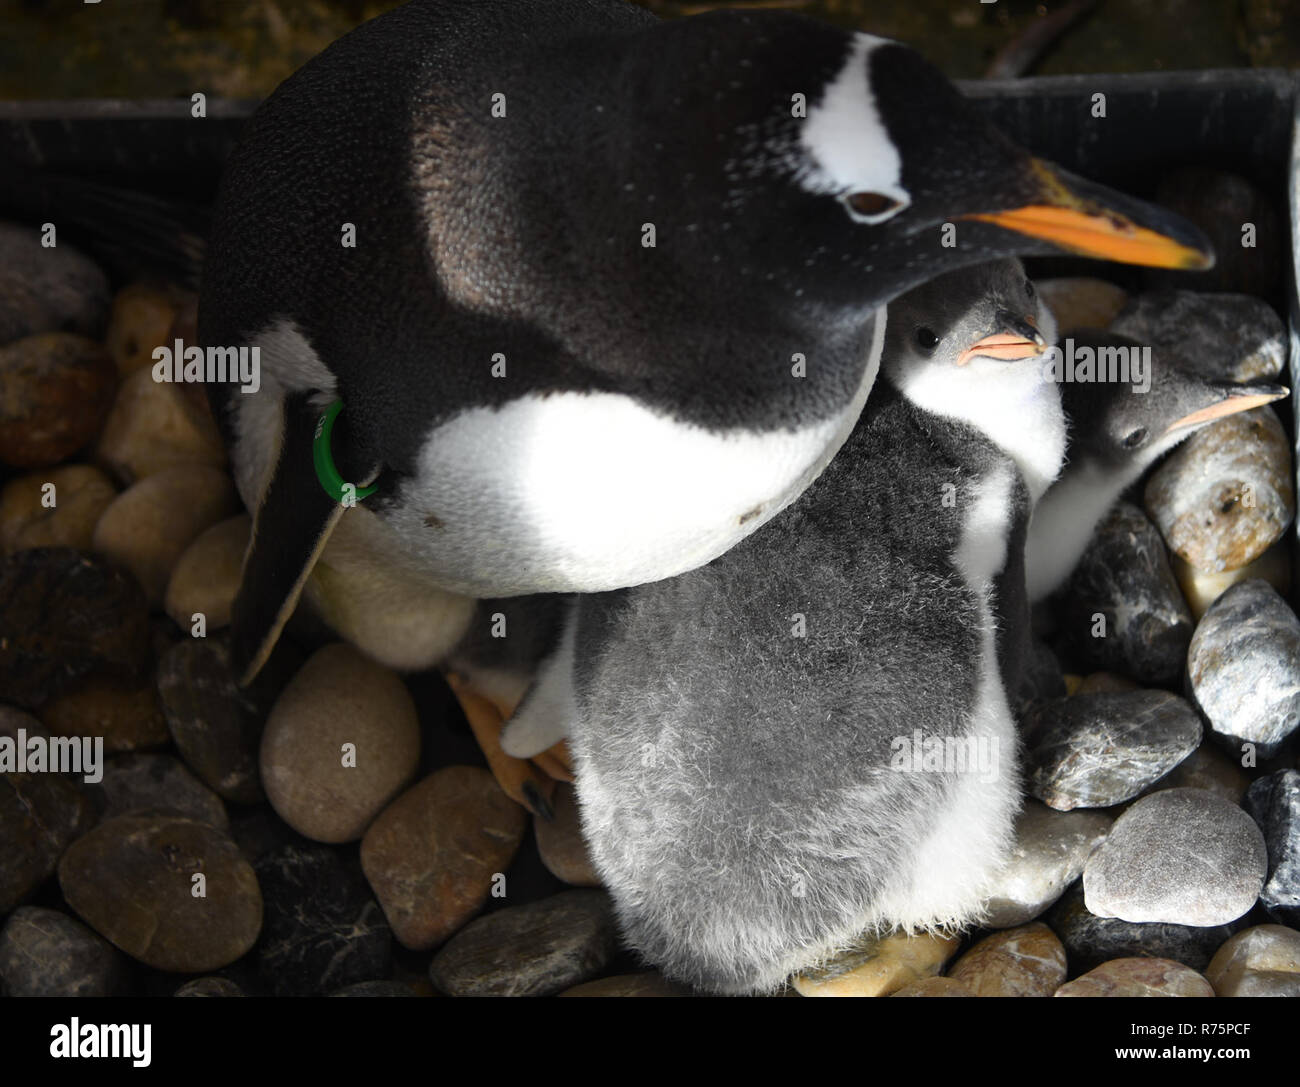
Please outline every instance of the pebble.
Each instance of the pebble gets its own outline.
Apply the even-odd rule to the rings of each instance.
[[[559,993],[559,997],[689,997],[694,994],[689,990],[669,981],[656,971],[619,975],[588,982],[575,986]]]
[[[35,709],[91,672],[117,676],[128,682],[146,679],[151,661],[150,637],[147,606],[137,581],[101,557],[67,548],[42,548],[17,552],[0,563],[0,689],[8,701]]]
[[[1282,373],[1287,351],[1286,327],[1270,305],[1259,298],[1247,294],[1215,293],[1175,289],[1147,292],[1139,295],[1115,322],[1111,330],[1151,347],[1157,357],[1167,354],[1219,379],[1240,382],[1264,381],[1276,378]]]
[[[1295,514],[1295,495],[1287,437],[1273,409],[1268,405],[1217,420],[1193,434],[1151,474],[1145,489],[1145,507],[1171,549],[1194,568],[1213,573],[1235,570],[1261,557],[1283,534]]]
[[[1234,757],[1240,757],[1245,744],[1255,745],[1259,757],[1267,758],[1277,753],[1288,736],[1300,726],[1300,620],[1273,588],[1262,580],[1251,580],[1232,587],[1217,600],[1198,625],[1188,653],[1189,684],[1193,700],[1205,718],[1216,741]]]
[[[1170,563],[1184,597],[1195,620],[1199,621],[1210,607],[1227,589],[1240,582],[1256,578],[1266,581],[1284,596],[1289,594],[1291,586],[1291,561],[1286,539],[1272,546],[1257,559],[1233,571],[1209,572],[1196,569],[1174,554],[1170,556]]]
[[[0,551],[6,554],[23,549],[42,547],[69,547],[87,549],[91,546],[94,527],[99,517],[116,496],[116,489],[106,475],[95,466],[72,464],[20,476],[6,483],[0,495]]]
[[[1260,903],[1274,920],[1293,928],[1300,928],[1300,770],[1285,769],[1256,780],[1246,793],[1244,808],[1256,822],[1264,836],[1268,858],[1268,878],[1260,896]]]
[[[352,983],[385,979],[390,973],[393,938],[382,911],[359,874],[328,847],[286,845],[263,855],[254,865],[267,903],[263,936],[258,949],[258,973],[271,992],[278,996],[320,996]]]
[[[948,972],[950,978],[963,982],[979,997],[1050,997],[1066,979],[1066,954],[1062,943],[1046,924],[1036,922],[1028,925],[992,934],[979,941],[961,956]]]
[[[1268,298],[1278,290],[1283,272],[1282,253],[1289,232],[1270,196],[1250,180],[1227,171],[1198,167],[1188,167],[1169,172],[1161,181],[1154,198],[1156,203],[1188,218],[1208,235],[1216,255],[1215,268],[1190,274],[1190,280],[1208,290],[1243,291]],[[1189,272],[1179,270],[1142,269],[1142,276],[1147,283],[1181,287],[1189,281]],[[1249,223],[1255,225],[1254,247],[1243,246],[1243,225]],[[1273,23],[1267,33],[1279,37]]]
[[[300,656],[286,641],[277,646],[253,684],[241,689],[231,671],[226,638],[184,638],[163,651],[157,670],[157,688],[169,732],[185,762],[207,785],[227,800],[242,804],[257,804],[264,800],[259,767],[259,752],[263,727],[274,701],[300,663]]]
[[[482,910],[497,878],[506,871],[520,844],[526,828],[525,811],[502,791],[488,771],[475,767],[451,766],[437,771],[400,795],[372,822],[361,844],[361,864],[398,941],[409,949],[426,950],[443,943]]]
[[[1228,939],[1215,954],[1206,971],[1207,978],[1219,997],[1282,996],[1300,997],[1300,931],[1279,925],[1261,925],[1245,929]]]
[[[540,856],[547,869],[560,880],[574,886],[596,887],[601,884],[583,837],[575,787],[562,781],[556,787],[551,803],[555,818],[549,822],[534,815],[533,824]]]
[[[411,987],[399,981],[385,980],[375,980],[351,984],[329,994],[330,997],[359,997],[382,998],[400,997],[407,998],[417,996]]]
[[[251,532],[251,518],[246,514],[238,514],[203,531],[182,553],[171,574],[164,600],[164,610],[183,629],[190,629],[195,613],[204,615],[207,632],[211,632],[229,625],[233,603],[241,583],[243,562]]]
[[[1038,917],[1054,904],[1071,884],[1080,877],[1087,859],[1108,833],[1113,821],[1106,813],[1086,811],[1058,812],[1029,799],[1015,821],[1015,843],[1008,860],[997,876],[987,905],[988,915],[985,923],[990,927],[1000,929],[1020,926]]]
[[[0,348],[0,462],[16,468],[36,468],[54,465],[70,457],[97,436],[107,415],[116,379],[112,361],[100,344],[81,335],[52,332],[29,336]]]
[[[506,907],[469,923],[436,954],[430,967],[430,978],[437,990],[451,996],[547,996],[592,979],[607,967],[616,952],[617,940],[611,899],[602,891],[582,889],[569,891],[526,905]]]
[[[890,997],[972,997],[976,995],[966,983],[949,977],[935,976],[917,980],[892,993]]]
[[[210,825],[181,816],[152,812],[117,816],[106,820],[72,844],[59,862],[59,882],[67,903],[92,927],[132,957],[158,970],[200,974],[221,968],[244,955],[256,942],[262,923],[262,898],[256,877],[232,840]],[[203,875],[203,884],[195,883],[193,876]],[[201,886],[205,896],[194,897]]]
[[[920,979],[936,974],[961,944],[959,938],[930,934],[911,935],[896,933],[877,939],[866,938],[858,945],[843,952],[822,968],[797,975],[792,980],[793,987],[801,995],[807,997],[887,996]]]
[[[183,293],[174,288],[158,286],[147,283],[132,283],[123,287],[114,295],[105,340],[120,375],[124,377],[143,368],[150,372],[154,363],[153,352],[159,346],[173,347],[172,327],[184,301]]]
[[[223,832],[229,829],[227,814],[220,797],[201,782],[176,758],[167,754],[121,754],[106,760],[102,782],[98,786],[105,800],[104,818],[145,810],[165,812],[203,822]]]
[[[1066,586],[1059,613],[1063,641],[1071,655],[1090,669],[1119,673],[1149,685],[1170,685],[1181,676],[1194,623],[1171,570],[1163,541],[1155,527],[1137,507],[1122,501],[1104,518]],[[1097,616],[1104,616],[1104,628]]]
[[[108,313],[110,292],[108,278],[95,262],[64,241],[50,247],[42,244],[42,231],[23,224],[0,222],[0,346],[36,333],[61,331],[96,337],[103,332]]]
[[[0,980],[7,995],[13,997],[106,997],[114,995],[123,981],[124,964],[120,954],[106,941],[82,924],[56,910],[30,906],[17,909],[9,917],[0,933]]]
[[[173,995],[177,997],[246,997],[247,995],[239,985],[230,979],[219,976],[208,976],[191,980],[180,986]]]
[[[182,553],[203,530],[236,512],[237,500],[231,480],[222,471],[208,466],[193,464],[168,467],[134,484],[116,498],[102,515],[94,531],[94,548],[129,569],[140,582],[152,607],[161,607],[170,576]]]
[[[37,772],[0,772],[0,916],[24,900],[54,873],[60,858],[69,845],[91,827],[95,820],[94,806],[75,782],[61,775]]]
[[[1075,329],[1107,329],[1128,303],[1130,297],[1125,290],[1105,280],[1092,277],[1063,277],[1035,281],[1035,289],[1052,312],[1063,335]]]
[[[1202,730],[1198,715],[1187,701],[1166,691],[1141,691],[1083,694],[1040,704],[1026,715],[1025,726],[1027,734],[1026,783],[1029,793],[1059,811],[1081,807],[1107,807],[1134,798],[1190,755],[1200,743]]]
[[[1061,986],[1054,995],[1060,997],[1213,997],[1215,993],[1211,985],[1201,974],[1178,962],[1166,959],[1143,957],[1127,957],[1106,962],[1071,982]]]
[[[1153,792],[1165,789],[1185,787],[1205,789],[1215,793],[1234,804],[1240,804],[1250,782],[1250,778],[1240,766],[1214,747],[1203,742],[1191,755],[1148,789]]]
[[[1062,941],[1073,969],[1087,970],[1114,958],[1136,956],[1173,959],[1195,970],[1204,970],[1214,952],[1234,931],[1234,927],[1226,925],[1207,927],[1154,923],[1133,923],[1114,918],[1096,916],[1086,909],[1082,884],[1076,884],[1052,909],[1045,920]]]
[[[155,381],[148,367],[132,374],[122,382],[95,448],[95,459],[128,485],[168,468],[186,464],[220,468],[226,463],[226,454],[218,428],[207,407],[189,386]]]
[[[1087,908],[1094,913],[1139,923],[1159,922],[1207,927],[1232,922],[1253,908],[1268,870],[1264,838],[1250,816],[1230,802],[1207,790],[1180,788],[1153,793],[1134,804],[1118,818],[1110,834],[1084,867],[1084,888]]]
[[[112,680],[91,676],[46,703],[40,712],[41,719],[52,734],[63,736],[87,736],[103,738],[105,753],[111,754],[160,747],[168,743],[169,735],[153,685],[125,685]]]
[[[303,835],[321,842],[344,842],[360,838],[370,823],[416,772],[420,748],[419,727],[414,702],[399,677],[343,643],[336,643],[317,650],[284,690],[270,713],[262,740],[260,762],[263,787],[278,815]],[[344,745],[354,745],[345,756]]]

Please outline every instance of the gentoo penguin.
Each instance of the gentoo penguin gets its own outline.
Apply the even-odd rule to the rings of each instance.
[[[623,0],[417,0],[356,28],[294,74],[256,111],[224,174],[200,298],[200,338],[208,351],[260,350],[260,391],[215,384],[211,395],[230,439],[237,484],[256,521],[233,621],[233,656],[248,679],[264,660],[322,551],[330,573],[322,602],[343,633],[375,657],[408,669],[434,663],[469,621],[468,597],[605,590],[670,576],[708,561],[763,524],[821,472],[851,429],[878,370],[882,303],[939,272],[1006,254],[1066,251],[1158,266],[1202,267],[1212,260],[1203,236],[1178,217],[1063,173],[1007,142],[937,71],[903,46],[784,13],[715,13],[668,23]],[[325,546],[341,523],[350,537],[335,553]]]
[[[1028,624],[1020,551],[1031,504],[1055,478],[1064,452],[1065,428],[1056,386],[1043,378],[1039,355],[1056,334],[1052,316],[1035,298],[1017,261],[950,272],[889,305],[881,378],[848,442],[816,482],[765,528],[702,568],[654,584],[576,598],[559,642],[510,726],[505,748],[521,755],[548,744],[568,726],[584,832],[629,944],[671,976],[712,992],[767,991],[870,930],[956,927],[974,918],[1009,843],[1019,798],[1015,725],[1007,698],[1018,660],[1002,632]]]
[[[1217,419],[1266,404],[1289,395],[1289,389],[1269,382],[1236,383],[1172,357],[1151,356],[1150,381],[1089,380],[1069,382],[1067,370],[1056,369],[1068,426],[1067,465],[1035,509],[1028,529],[1025,557],[1027,590],[1031,605],[1047,597],[1064,583],[1083,555],[1097,525],[1126,490],[1161,457],[1193,433]],[[1143,349],[1136,341],[1115,333],[1082,329],[1071,336],[1075,348],[1090,348],[1095,363],[1116,374],[1124,372],[1111,365]]]

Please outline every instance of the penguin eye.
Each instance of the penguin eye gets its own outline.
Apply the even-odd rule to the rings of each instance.
[[[870,222],[877,222],[897,212],[906,206],[904,201],[882,193],[866,191],[846,194],[842,199],[854,217]]]
[[[918,344],[923,350],[930,351],[939,344],[939,339],[933,331],[925,327],[921,327],[916,330],[916,340]]]
[[[1125,448],[1131,449],[1135,448],[1144,442],[1147,436],[1147,432],[1146,428],[1137,428],[1128,434],[1123,440],[1123,444]]]
[[[1036,294],[1036,290],[1032,281],[1027,278],[1024,283],[1027,296],[1032,299]]]

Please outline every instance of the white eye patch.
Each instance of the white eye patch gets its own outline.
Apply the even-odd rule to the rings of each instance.
[[[869,81],[870,52],[887,41],[870,35],[856,34],[847,61],[803,122],[800,141],[807,160],[798,181],[809,192],[839,196],[853,220],[869,224],[882,222],[903,211],[911,202],[910,194],[901,186],[901,159],[882,122]],[[854,194],[879,194],[890,202],[867,201],[868,211],[849,203]]]

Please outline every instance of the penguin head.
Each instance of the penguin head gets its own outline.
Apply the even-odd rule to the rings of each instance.
[[[1017,259],[1007,259],[946,272],[889,304],[882,371],[891,384],[923,408],[963,420],[985,431],[993,429],[994,419],[1005,419],[1027,401],[1056,398],[1055,387],[1043,377],[1042,356],[1056,340],[1056,322]]]
[[[943,271],[1004,256],[1063,252],[1164,267],[1205,268],[1214,261],[1202,233],[1173,214],[1070,175],[1026,152],[1001,135],[939,71],[906,46],[864,34],[853,34],[787,13],[718,13],[664,24],[651,34],[652,47],[637,50],[623,108],[630,110],[628,160],[636,165],[623,186],[669,226],[710,257],[704,266],[761,293],[807,299],[824,309],[873,307]]]
[[[1149,362],[1132,364],[1127,371],[1117,369],[1122,361],[1142,358],[1143,346],[1129,337],[1098,330],[1077,330],[1066,344],[1071,359],[1089,348],[1092,377],[1117,376],[1120,380],[1070,380],[1070,368],[1060,367],[1057,376],[1070,432],[1070,462],[1088,461],[1103,469],[1136,475],[1199,429],[1218,419],[1252,409],[1289,395],[1288,388],[1269,382],[1236,382],[1170,355],[1147,350]]]

